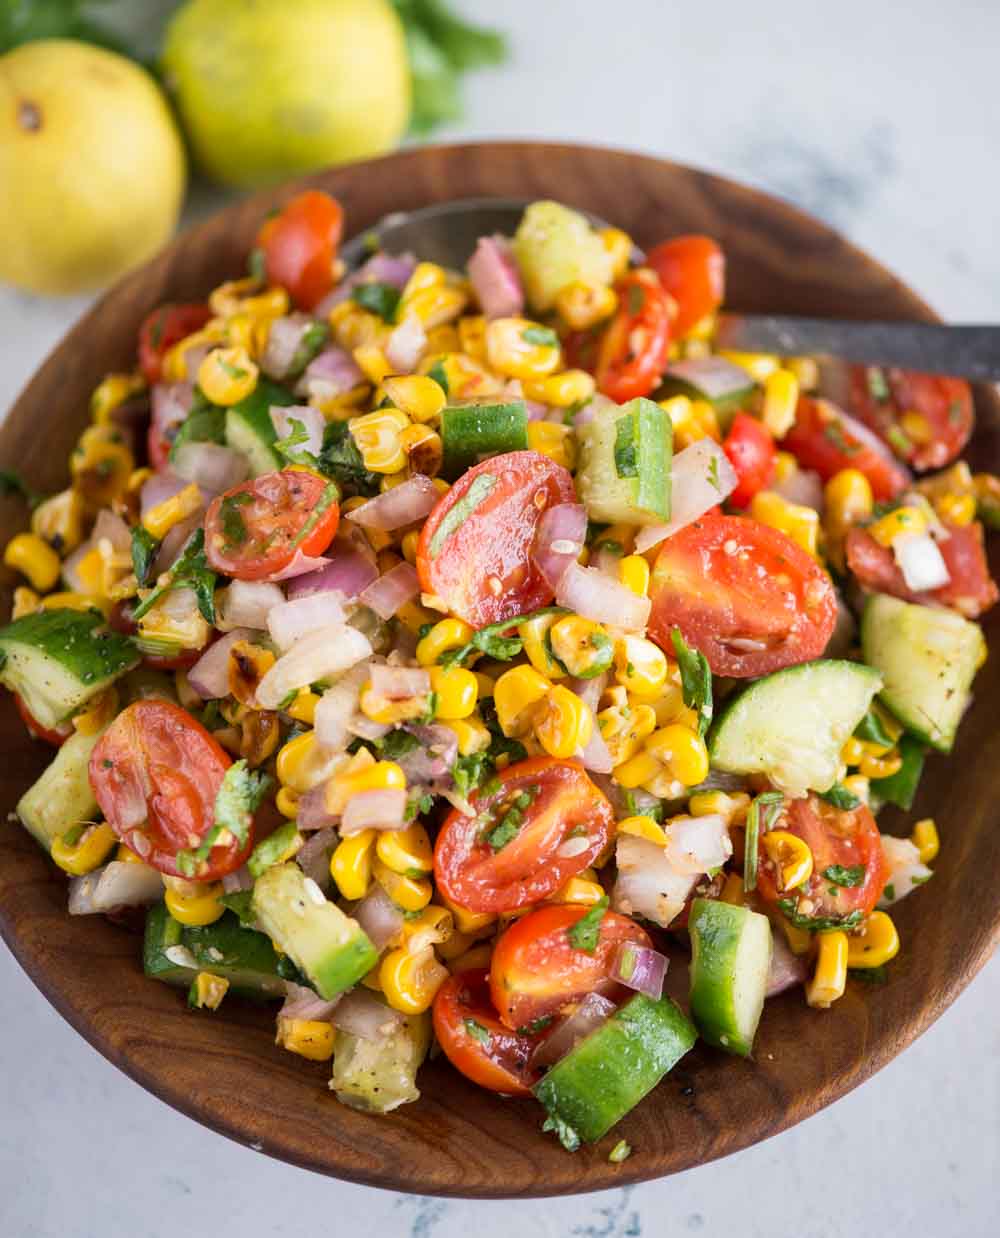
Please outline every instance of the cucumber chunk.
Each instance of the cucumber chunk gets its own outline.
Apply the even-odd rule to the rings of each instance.
[[[536,311],[543,312],[553,307],[557,293],[569,284],[579,282],[594,285],[609,285],[612,281],[612,259],[601,238],[583,215],[557,202],[536,201],[527,207],[512,242],[512,251],[519,268],[529,304]]]
[[[764,1003],[772,948],[771,927],[767,917],[742,906],[698,898],[693,901],[689,921],[692,955],[690,969],[690,1000],[692,1016],[701,1036],[710,1044],[744,1057],[750,1054]]]
[[[927,750],[924,742],[905,732],[900,737],[897,746],[902,763],[897,773],[884,778],[871,780],[870,789],[873,800],[891,803],[906,811],[911,809],[922,774]]]
[[[290,956],[320,994],[328,1000],[351,987],[372,969],[378,958],[377,950],[359,925],[325,897],[314,882],[309,882],[296,863],[274,865],[259,877],[253,889],[252,909],[260,926],[283,952]]]
[[[837,660],[822,660],[786,668],[754,682],[726,707],[709,734],[709,753],[713,768],[730,773],[764,773],[780,789],[793,796],[801,796],[809,790],[827,791],[838,778],[841,748],[862,719],[883,681],[878,671],[859,663]]]
[[[0,683],[21,696],[27,709],[43,727],[53,729],[85,702],[139,662],[139,653],[129,639],[110,630],[99,612],[52,608],[24,616],[0,630]]]
[[[253,392],[243,400],[226,410],[225,437],[227,444],[247,456],[252,477],[281,469],[286,463],[274,447],[277,437],[269,411],[273,405],[292,406],[296,398],[286,389],[262,377]]]
[[[569,1150],[599,1139],[653,1089],[684,1054],[692,1048],[697,1036],[694,1026],[670,998],[653,999],[641,993],[633,997],[557,1062],[532,1090],[549,1114],[549,1123]]]
[[[16,811],[21,821],[42,847],[48,852],[55,838],[77,824],[93,820],[98,813],[98,805],[90,785],[88,771],[90,755],[104,731],[91,735],[73,734],[58,749],[51,762],[38,779],[23,795],[17,804]]]
[[[861,624],[861,640],[864,659],[881,673],[884,681],[880,699],[909,731],[939,751],[950,752],[960,720],[969,701],[971,683],[985,653],[985,642],[980,626],[949,610],[908,603],[887,595],[874,593],[866,603]]]
[[[441,428],[443,444],[443,474],[453,479],[488,456],[528,449],[526,408],[522,400],[508,403],[448,407],[443,410]]]
[[[164,902],[160,901],[148,909],[143,944],[143,967],[146,975],[177,987],[187,989],[200,971],[208,971],[229,981],[232,992],[256,1001],[282,998],[286,993],[285,983],[278,971],[279,959],[270,940],[262,933],[241,926],[237,917],[228,911],[215,923],[205,926],[185,926],[171,916]]]
[[[671,492],[672,424],[666,411],[648,399],[638,398],[618,408],[610,404],[596,410],[593,419],[579,430],[580,462],[576,478],[579,494],[589,516],[598,522],[641,524],[657,523],[669,519]]]
[[[334,1041],[333,1071],[330,1086],[342,1103],[368,1112],[385,1113],[419,1098],[420,1093],[416,1085],[416,1074],[426,1055],[430,1044],[430,1015],[426,1013],[407,1017],[391,1031],[375,1040],[363,1038],[338,1029]]]

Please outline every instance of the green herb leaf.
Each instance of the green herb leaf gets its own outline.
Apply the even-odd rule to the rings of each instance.
[[[745,835],[744,890],[751,891],[757,888],[759,840],[760,835],[772,827],[783,807],[784,795],[778,791],[763,792],[751,802],[747,816]],[[761,809],[764,809],[764,821],[761,820]]]
[[[554,1015],[545,1015],[537,1018],[528,1023],[517,1028],[518,1035],[533,1036],[537,1035],[542,1031],[546,1029],[554,1020]]]
[[[21,495],[32,509],[39,505],[43,500],[44,496],[30,487],[26,481],[15,470],[0,469],[0,496],[15,494]]]
[[[447,397],[450,393],[450,386],[446,371],[443,363],[439,358],[429,370],[427,375],[441,387]]]
[[[156,601],[170,590],[183,587],[190,587],[196,595],[199,611],[208,623],[215,624],[214,593],[217,575],[208,567],[204,549],[204,529],[200,526],[190,537],[184,549],[169,572],[167,583],[154,587],[134,610],[133,617],[138,620],[149,611]]]
[[[328,482],[312,509],[308,518],[291,542],[291,546],[293,550],[297,548],[307,540],[328,508],[340,499],[340,492],[335,482]]]
[[[466,1033],[484,1047],[489,1047],[491,1040],[491,1035],[488,1028],[473,1018],[466,1017],[463,1022]]]
[[[876,401],[883,402],[888,400],[890,396],[890,389],[885,374],[882,369],[876,366],[868,366],[866,374],[867,384],[869,392]]]
[[[392,284],[375,281],[359,284],[352,290],[351,297],[357,304],[381,317],[387,323],[394,322],[401,295],[401,291]]]
[[[226,549],[233,549],[243,544],[247,540],[248,530],[239,509],[253,501],[251,494],[245,490],[223,496],[221,501],[219,515]]]
[[[671,637],[681,676],[684,704],[695,711],[698,717],[699,735],[704,736],[713,718],[713,691],[711,670],[704,654],[689,647],[679,628],[673,628]]]
[[[149,580],[150,571],[160,545],[159,541],[140,524],[132,527],[131,536],[131,554],[134,572],[139,585],[146,586]]]
[[[290,417],[288,422],[289,432],[286,437],[275,441],[274,446],[276,451],[285,459],[291,463],[312,468],[318,467],[318,458],[301,446],[308,441],[310,436],[303,421],[297,418]]]
[[[495,773],[495,764],[487,752],[478,752],[457,757],[452,769],[452,776],[456,793],[466,799]]]
[[[857,454],[861,449],[861,444],[849,441],[846,437],[840,421],[836,420],[831,420],[824,425],[823,432],[824,437],[835,446],[838,450],[847,455]]]
[[[795,926],[810,932],[818,933],[853,929],[859,925],[865,917],[860,908],[843,917],[832,916],[822,917],[810,917],[798,913],[795,899],[787,898],[778,901],[778,907],[789,921]]]
[[[836,886],[851,888],[860,887],[865,881],[866,867],[862,864],[853,866],[832,865],[823,870],[823,877]]]
[[[888,968],[884,964],[873,968],[848,968],[848,977],[871,987],[880,987],[888,982]]]
[[[853,735],[862,740],[871,742],[884,747],[889,748],[893,746],[894,741],[887,731],[878,715],[873,711],[869,711],[854,730]]]
[[[284,383],[289,383],[298,378],[322,349],[329,336],[329,329],[325,323],[314,319],[305,329],[294,354],[283,377]]]
[[[259,246],[253,248],[248,255],[247,270],[249,277],[262,284],[266,282],[267,276],[265,251]]]
[[[220,895],[219,901],[238,916],[241,925],[245,927],[254,927],[256,919],[251,909],[253,890],[242,890]]]
[[[609,900],[606,895],[588,909],[582,917],[566,930],[570,945],[574,948],[590,954],[594,953],[598,944],[601,924],[609,906]]]
[[[830,803],[837,808],[843,810],[852,810],[860,805],[862,800],[841,783],[836,783],[825,792],[819,793],[820,798]]]
[[[439,524],[430,542],[429,551],[431,558],[436,558],[447,540],[457,529],[469,519],[476,509],[484,503],[498,484],[498,477],[489,473],[480,473],[473,481],[461,499],[451,507]]]
[[[380,739],[376,739],[375,743],[381,757],[387,760],[397,760],[420,747],[420,742],[414,735],[402,728],[396,728]]]
[[[710,460],[708,471],[708,478],[709,482],[717,491],[721,491],[721,483],[719,473],[718,457],[713,455]]]
[[[472,639],[465,645],[456,650],[450,650],[439,657],[439,664],[446,667],[461,665],[467,657],[478,652],[495,659],[507,661],[519,655],[524,644],[518,636],[506,636],[502,634],[533,619],[552,614],[562,615],[569,613],[564,607],[549,606],[483,627],[474,633]]]
[[[555,348],[559,346],[559,338],[556,332],[550,328],[539,326],[532,326],[523,330],[521,334],[522,338],[526,343]]]
[[[324,434],[322,449],[318,461],[319,470],[326,476],[334,480],[345,493],[371,497],[379,492],[380,477],[365,468],[363,458],[350,432],[346,421],[334,421],[327,424]]]

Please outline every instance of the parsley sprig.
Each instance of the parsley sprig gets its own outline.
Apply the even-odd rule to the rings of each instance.
[[[153,588],[135,609],[133,617],[137,620],[143,617],[162,596],[174,589],[188,587],[194,591],[200,613],[207,622],[214,625],[215,621],[214,594],[217,574],[208,567],[204,546],[204,529],[199,527],[189,539],[179,557],[167,574],[167,580]]]
[[[704,654],[688,646],[680,629],[675,627],[672,631],[672,641],[681,676],[684,705],[694,710],[698,718],[699,735],[704,736],[713,718],[713,695],[711,670]]]
[[[486,626],[473,633],[471,640],[459,649],[448,651],[439,658],[439,663],[444,667],[461,666],[467,658],[476,653],[481,653],[496,660],[510,661],[522,652],[523,642],[519,636],[504,636],[505,633],[532,619],[551,614],[563,615],[569,613],[565,608],[558,606],[549,606]]]
[[[208,859],[212,850],[224,832],[231,834],[241,846],[246,844],[252,822],[253,814],[270,788],[272,781],[268,775],[250,770],[245,759],[239,759],[227,769],[216,795],[214,807],[214,822],[197,848],[186,849],[177,853],[177,866],[185,877],[194,877],[197,873],[200,865]]]
[[[567,936],[572,948],[591,954],[597,949],[600,933],[600,927],[609,906],[609,897],[605,895],[590,907],[584,915],[567,929]]]

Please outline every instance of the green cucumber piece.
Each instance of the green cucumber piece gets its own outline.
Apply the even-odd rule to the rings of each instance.
[[[649,399],[637,398],[620,407],[611,406],[597,410],[592,420],[578,431],[580,459],[576,480],[581,499],[591,520],[607,523],[651,524],[669,520],[671,494],[672,424],[666,411]]]
[[[939,751],[949,752],[959,723],[969,701],[971,683],[985,653],[985,642],[980,626],[949,610],[913,604],[884,594],[874,594],[868,598],[861,620],[861,641],[864,660],[879,671],[885,681],[879,698],[909,731]]]
[[[225,441],[226,410],[221,407],[209,404],[192,411],[178,428],[170,450],[170,462],[176,461],[179,448],[187,443],[204,442],[221,444]]]
[[[582,214],[556,202],[543,200],[532,203],[526,209],[512,242],[512,251],[519,268],[529,304],[535,311],[544,312],[552,307],[559,292],[568,285],[577,282],[593,285],[609,285],[613,279],[612,260],[601,238]]]
[[[864,716],[883,681],[878,671],[862,664],[838,660],[822,660],[789,667],[757,680],[726,706],[709,734],[709,753],[713,768],[730,773],[765,773],[776,787],[797,797],[810,790],[827,791],[838,778],[841,748]]]
[[[772,947],[771,925],[767,917],[745,907],[697,897],[692,903],[688,925],[692,950],[690,969],[690,1002],[692,1016],[702,1038],[714,1046],[744,1057],[749,1056],[764,1004]]]
[[[139,655],[131,640],[110,630],[99,612],[52,608],[24,616],[0,630],[0,683],[21,696],[28,710],[43,728],[53,729],[88,700],[138,663]]]
[[[899,739],[897,746],[902,762],[900,769],[889,777],[871,780],[870,792],[882,802],[889,802],[909,812],[912,806],[923,770],[927,749],[926,745],[914,736],[904,733]]]
[[[287,389],[261,377],[253,393],[226,410],[225,439],[227,444],[247,456],[252,477],[281,469],[286,463],[274,447],[277,437],[270,414],[272,405],[292,406],[296,398]]]
[[[669,366],[663,377],[656,398],[661,399],[682,395],[694,400],[708,401],[721,417],[745,407],[755,388],[755,381],[745,370],[722,357],[712,356],[703,358],[693,358],[676,362]]]
[[[685,1053],[691,1049],[697,1037],[695,1027],[670,998],[653,999],[641,993],[634,996],[555,1064],[532,1091],[548,1112],[550,1124],[568,1149],[598,1140],[648,1094]]]
[[[202,970],[228,980],[233,993],[255,1000],[270,1000],[285,997],[285,982],[279,973],[279,957],[267,935],[241,926],[236,915],[227,911],[218,921],[206,926],[185,926],[171,916],[162,900],[147,911],[143,949],[143,965],[145,975],[186,990]]]
[[[506,403],[447,407],[443,410],[441,428],[443,447],[443,475],[454,479],[486,457],[528,449],[526,408],[523,400]]]
[[[75,825],[93,820],[98,813],[98,806],[89,781],[89,762],[91,754],[104,731],[89,735],[75,732],[60,746],[49,765],[34,784],[23,794],[16,807],[18,817],[40,845],[48,852],[55,838]]]
[[[379,954],[361,927],[324,896],[314,882],[309,882],[296,863],[292,862],[272,866],[261,875],[253,889],[252,909],[259,925],[282,951],[290,957],[324,998],[330,999],[351,987],[370,971],[377,961]]]
[[[385,1113],[418,1099],[420,1094],[416,1084],[416,1074],[429,1049],[431,1026],[429,1013],[407,1017],[390,1031],[377,1039],[365,1039],[338,1029],[334,1041],[333,1068],[330,1086],[342,1103],[367,1112]]]

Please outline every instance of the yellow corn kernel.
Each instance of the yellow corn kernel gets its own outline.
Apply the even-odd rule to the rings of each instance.
[[[555,299],[555,306],[559,314],[569,326],[575,330],[585,330],[596,325],[614,314],[618,305],[618,298],[613,288],[603,285],[576,281],[561,288]]]
[[[419,473],[433,477],[439,472],[443,458],[443,444],[441,435],[426,425],[411,424],[400,434],[400,444],[407,458],[410,473]],[[405,475],[400,475],[400,482],[405,480]]]
[[[314,726],[316,708],[320,699],[318,695],[306,689],[300,689],[296,697],[286,710],[290,717],[309,726]]]
[[[793,357],[784,359],[783,364],[784,368],[794,374],[802,391],[809,392],[813,391],[818,387],[820,379],[819,365],[813,357]]]
[[[629,635],[619,638],[615,643],[614,663],[616,668],[615,680],[630,693],[645,699],[658,697],[667,680],[668,668],[666,656],[660,648],[648,639]]]
[[[479,718],[474,715],[463,719],[442,720],[442,724],[450,729],[455,735],[458,742],[458,750],[460,755],[465,756],[484,751],[490,746],[491,740],[490,732]]]
[[[596,720],[614,765],[618,766],[630,760],[639,752],[645,739],[655,731],[657,723],[655,712],[650,706],[642,704],[624,706],[616,705],[610,706],[598,713]]]
[[[784,437],[794,424],[799,395],[799,383],[795,374],[787,368],[779,368],[767,376],[764,382],[764,394],[761,420],[774,437],[780,439]]]
[[[447,939],[437,945],[436,950],[438,955],[447,962],[458,958],[463,955],[475,945],[475,938],[470,934],[457,931],[453,931]]]
[[[740,906],[744,905],[745,897],[744,882],[742,876],[736,873],[729,873],[726,877],[720,896],[720,900],[731,905]]]
[[[376,842],[376,854],[386,866],[394,872],[404,876],[423,878],[431,873],[433,865],[433,852],[428,834],[423,825],[415,822],[403,829],[379,831]]]
[[[153,475],[153,469],[144,466],[144,467],[135,468],[129,476],[126,489],[129,495],[139,495],[143,486]]]
[[[781,363],[779,358],[775,355],[731,350],[720,350],[719,355],[749,373],[756,383],[764,383],[769,376],[779,369]]]
[[[181,491],[149,509],[143,517],[143,526],[156,540],[161,540],[170,529],[199,510],[203,504],[198,484],[191,483]]]
[[[277,317],[288,312],[289,300],[287,291],[279,285],[253,296],[260,288],[260,281],[251,275],[237,280],[224,282],[212,291],[209,297],[209,306],[215,316],[226,319],[237,313],[264,314]]]
[[[115,853],[115,860],[119,862],[128,863],[143,863],[142,859],[128,847],[124,843],[120,843]]]
[[[459,619],[447,618],[435,623],[429,632],[418,643],[416,649],[416,659],[421,666],[430,667],[436,665],[442,654],[464,647],[471,639],[474,631],[470,625]]]
[[[402,945],[412,953],[419,952],[429,945],[440,946],[448,942],[454,934],[454,915],[447,907],[432,903],[419,912],[405,919],[401,932]]]
[[[129,477],[135,466],[134,457],[123,441],[120,433],[111,427],[92,426],[81,435],[80,441],[70,457],[70,467],[73,486],[92,510],[108,505],[125,491]]]
[[[427,711],[429,700],[429,694],[419,695],[397,699],[392,699],[376,694],[370,680],[362,686],[359,698],[358,705],[362,713],[374,722],[384,725],[396,725],[422,717]]]
[[[393,372],[393,367],[386,357],[382,348],[377,343],[364,343],[353,349],[353,358],[367,379],[374,384],[382,383]]]
[[[612,654],[612,640],[600,624],[576,615],[568,615],[556,620],[552,625],[549,635],[552,651],[571,675],[582,678],[591,678],[601,673],[610,665]]]
[[[750,511],[753,518],[784,533],[815,558],[818,550],[819,515],[816,510],[808,506],[792,503],[776,492],[764,490],[757,493],[752,499]]]
[[[289,787],[301,796],[324,780],[330,774],[331,755],[319,746],[314,731],[308,731],[285,743],[277,755],[276,771],[279,782],[284,786]]]
[[[693,816],[701,816],[718,815],[723,817],[728,827],[745,819],[750,803],[750,796],[743,792],[729,794],[719,791],[696,792],[688,801],[688,812]]]
[[[553,685],[534,668],[521,665],[504,672],[496,681],[494,688],[494,698],[499,724],[507,737],[522,737],[532,729],[532,721],[539,705],[547,696]]]
[[[665,847],[668,841],[666,833],[661,825],[655,821],[653,817],[643,814],[628,817],[618,822],[616,826],[616,833],[636,836],[647,840],[661,847]]]
[[[361,983],[369,989],[375,992],[381,992],[381,984],[379,978],[379,963],[373,969],[362,978]]]
[[[31,530],[64,555],[79,547],[83,539],[84,504],[81,496],[75,489],[69,488],[40,503],[34,510],[31,517]]]
[[[421,1013],[429,1009],[437,992],[449,975],[448,969],[437,960],[433,947],[429,945],[419,952],[412,952],[404,948],[388,951],[379,968],[379,979],[382,991],[389,1005],[394,1009],[410,1015]]]
[[[34,590],[44,593],[52,589],[58,581],[61,570],[61,561],[50,545],[35,533],[22,532],[16,535],[8,542],[4,552],[4,564],[20,572],[27,578]]]
[[[525,380],[523,386],[525,397],[558,408],[567,408],[590,400],[596,388],[594,377],[582,369],[571,369],[552,374],[541,379]]]
[[[106,618],[110,611],[111,607],[108,601],[95,594],[85,594],[66,591],[49,594],[41,599],[40,604],[44,609],[70,609],[82,611],[97,610],[103,613]]]
[[[393,405],[402,411],[414,422],[423,423],[434,421],[439,417],[447,402],[447,397],[441,386],[433,379],[425,375],[388,376],[384,381],[385,393]]]
[[[685,396],[675,396],[660,402],[661,406],[667,411],[672,423],[674,450],[680,450],[707,436],[718,443],[722,437],[717,415],[713,407],[709,402],[701,400],[692,400]]]
[[[416,563],[420,534],[416,530],[411,530],[403,536],[400,546],[404,559],[412,565]]]
[[[474,936],[478,935],[496,923],[497,916],[492,913],[470,911],[450,901],[443,893],[439,892],[438,896],[446,907],[453,914],[456,927],[460,933]]]
[[[806,955],[812,950],[813,942],[813,934],[795,925],[782,915],[776,918],[786,939],[787,943],[793,954],[800,956]]]
[[[927,418],[921,413],[915,410],[905,410],[900,415],[899,421],[900,427],[908,439],[917,444],[926,444],[932,442],[934,438],[934,430]]]
[[[859,774],[855,774],[844,778],[842,781],[845,788],[864,803],[869,805],[870,801],[870,779]]]
[[[109,422],[112,412],[126,401],[131,396],[145,389],[145,382],[141,374],[121,373],[112,373],[107,375],[91,394],[90,409],[92,418],[96,423],[105,424]]]
[[[366,829],[342,839],[332,854],[330,860],[331,875],[342,897],[349,900],[356,900],[364,897],[371,883],[376,836],[375,829]]]
[[[592,905],[601,901],[605,896],[605,890],[598,880],[589,880],[578,875],[571,878],[550,897],[551,902],[565,904]]]
[[[779,875],[778,888],[782,891],[792,890],[808,881],[813,871],[813,855],[805,841],[789,831],[777,829],[765,833],[762,837],[762,845],[768,857],[777,868]]]
[[[421,629],[439,617],[438,613],[431,610],[412,599],[400,607],[397,611],[395,616],[404,627],[415,636],[418,636]]]
[[[574,432],[570,426],[557,423],[535,420],[527,424],[527,438],[529,448],[548,457],[564,468],[572,470],[575,466],[576,458],[576,446]]]
[[[214,1010],[218,1009],[230,986],[228,979],[200,970],[192,984],[189,994],[189,1003],[193,1008]]]
[[[523,379],[540,378],[553,372],[560,364],[561,354],[558,338],[552,330],[520,317],[496,318],[488,323],[486,331],[486,346],[489,365],[497,372],[509,378]]]
[[[880,545],[889,547],[898,536],[924,533],[927,528],[927,519],[923,509],[914,505],[904,505],[888,513],[869,526],[867,531]]]
[[[298,814],[299,793],[290,787],[280,787],[275,798],[275,803],[279,812],[288,819],[295,819]]]
[[[464,953],[449,960],[448,969],[452,975],[472,970],[489,970],[492,956],[492,947],[486,943],[473,947]]]
[[[433,892],[433,888],[430,881],[424,878],[417,878],[395,872],[376,855],[372,867],[373,877],[394,902],[406,912],[421,911],[430,901]]]
[[[865,754],[864,746],[861,740],[852,735],[846,740],[841,749],[840,757],[842,762],[847,766],[858,766]]]
[[[223,915],[226,909],[220,900],[223,890],[221,883],[215,883],[208,885],[200,885],[190,894],[181,891],[168,884],[165,890],[165,902],[168,910],[172,916],[183,924],[191,926],[203,926],[213,923]]]
[[[346,299],[333,308],[327,316],[333,338],[339,346],[349,351],[367,344],[377,344],[384,334],[384,323],[379,316],[358,306],[352,299]]]
[[[276,1044],[287,1050],[312,1061],[327,1061],[332,1057],[335,1043],[335,1029],[329,1021],[283,1018],[279,1016],[277,1023]]]
[[[523,643],[524,652],[532,666],[548,679],[553,680],[565,677],[566,672],[553,657],[549,645],[552,630],[557,616],[549,614],[537,616],[518,626],[517,633]]]
[[[72,722],[75,730],[82,735],[94,735],[104,730],[117,714],[119,702],[117,689],[112,685],[88,700],[82,710],[73,717]]]
[[[244,348],[220,348],[208,353],[198,367],[198,385],[211,402],[223,406],[233,405],[249,396],[256,387],[260,372]]]
[[[650,566],[647,560],[641,555],[629,555],[623,557],[619,564],[619,575],[621,582],[634,593],[640,596],[646,596],[648,592],[650,579]]]
[[[891,918],[884,911],[876,910],[871,913],[858,933],[850,936],[848,942],[847,967],[866,969],[880,967],[892,959],[899,953],[900,943],[897,931]]]
[[[460,288],[453,286],[439,286],[422,289],[411,294],[405,289],[396,314],[400,322],[411,315],[416,317],[427,332],[451,323],[462,313],[468,302],[468,295]],[[432,344],[429,338],[428,345]]]
[[[774,460],[774,480],[779,483],[787,481],[798,472],[798,463],[794,455],[785,451],[777,451]]]
[[[586,746],[592,736],[594,721],[590,708],[580,697],[562,685],[553,686],[534,721],[534,735],[550,757],[570,758]]]
[[[103,822],[98,824],[85,823],[72,827],[54,839],[51,846],[51,856],[55,863],[66,872],[75,876],[81,876],[94,870],[103,864],[117,844],[117,837],[109,824]]]
[[[487,319],[482,315],[465,315],[458,320],[457,327],[458,349],[479,362],[484,362],[486,358],[486,349],[485,340]]]
[[[928,864],[938,857],[940,846],[939,835],[934,818],[926,818],[917,822],[913,828],[910,841],[918,848],[920,863]]]
[[[868,752],[864,753],[859,764],[860,774],[869,779],[879,779],[891,777],[901,769],[903,763],[901,754],[895,749],[890,751],[884,756],[875,756]]]
[[[366,469],[382,474],[397,473],[406,467],[407,458],[399,437],[410,423],[404,412],[394,408],[386,408],[351,419],[348,424],[352,436],[362,456]]]
[[[870,517],[874,508],[874,498],[870,482],[859,469],[840,469],[825,485],[825,499],[826,511],[835,529],[844,530],[851,525]]]
[[[708,773],[709,765],[707,749],[703,740],[696,731],[678,724],[670,724],[654,733],[646,742],[645,749],[668,768],[671,775],[688,787],[703,782]]]
[[[818,934],[818,950],[815,970],[812,979],[806,984],[806,999],[809,1007],[825,1009],[842,996],[846,985],[849,950],[848,936],[844,931]]]
[[[947,493],[936,499],[934,505],[939,516],[950,524],[958,526],[966,526],[972,523],[976,516],[977,510],[977,504],[975,495],[971,493],[963,494]]]
[[[41,599],[34,590],[26,586],[19,586],[14,589],[13,595],[11,617],[12,621],[33,613],[39,608]]]
[[[643,750],[613,768],[613,778],[620,786],[630,790],[640,786],[657,777],[662,771],[662,763],[650,752]]]
[[[406,780],[404,772],[395,761],[374,761],[367,752],[368,761],[358,762],[360,751],[354,758],[351,766],[336,772],[327,787],[326,802],[331,815],[340,815],[348,799],[352,796],[366,790],[406,790]]]
[[[632,239],[622,229],[607,227],[600,230],[598,234],[606,251],[612,259],[612,279],[619,280],[629,268],[633,246]]]

